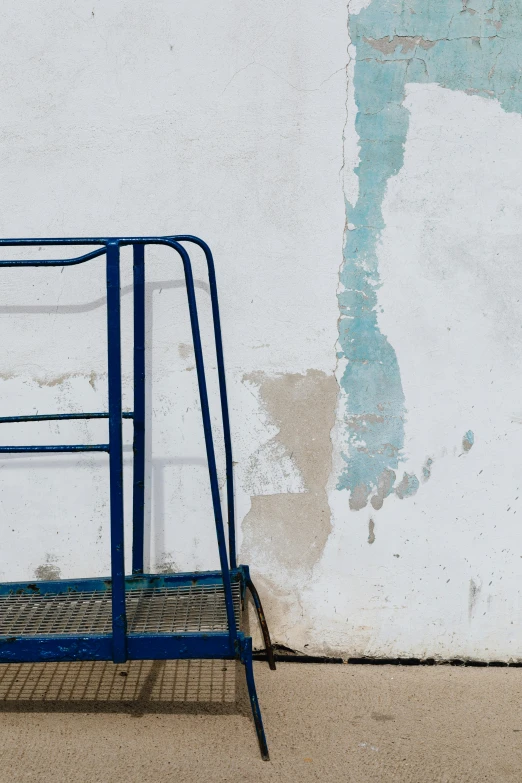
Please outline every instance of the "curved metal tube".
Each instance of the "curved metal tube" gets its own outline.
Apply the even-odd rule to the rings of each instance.
[[[247,579],[245,586],[249,591],[254,602],[265,645],[265,650],[270,669],[275,671],[276,667],[273,648],[265,616],[259,595],[251,579]]]
[[[219,384],[226,464],[227,502],[230,565],[233,570],[237,567],[236,543],[235,534],[235,507],[234,490],[232,446],[227,392],[220,316],[215,268],[212,252],[206,242],[194,235],[175,235],[168,238],[178,242],[190,242],[199,246],[204,252],[207,263],[212,311]]]
[[[181,258],[183,264],[186,284],[190,318],[202,415],[211,491],[221,569],[223,577],[223,583],[229,633],[232,640],[237,639],[237,627],[234,611],[230,575],[230,571],[225,538],[214,447],[202,348],[192,268],[189,256],[185,248],[175,240],[163,238],[135,240],[135,244],[155,244],[168,246],[177,251]]]

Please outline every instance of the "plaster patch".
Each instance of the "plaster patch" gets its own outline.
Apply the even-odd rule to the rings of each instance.
[[[393,54],[398,47],[401,47],[401,53],[405,54],[414,51],[417,45],[426,50],[434,46],[436,42],[426,40],[419,35],[415,36],[400,36],[396,35],[391,38],[387,37],[379,39],[363,38],[371,47],[387,55]]]
[[[360,510],[367,505],[368,491],[368,487],[362,483],[354,487],[350,495],[349,501],[349,505],[350,509],[355,511]]]
[[[259,556],[294,570],[310,569],[320,557],[331,530],[330,513],[326,488],[332,461],[332,445],[330,433],[334,424],[338,387],[334,376],[315,370],[310,370],[305,374],[291,374],[267,376],[262,373],[251,374],[246,380],[258,384],[261,397],[271,420],[279,430],[272,440],[275,460],[284,452],[295,461],[303,480],[303,491],[298,493],[286,493],[253,496],[250,510],[243,522],[243,551],[255,562],[259,549]]]
[[[395,471],[389,469],[385,469],[378,478],[376,494],[371,499],[371,503],[374,509],[378,510],[382,507],[385,498],[389,496],[393,491],[393,487],[396,477]]]

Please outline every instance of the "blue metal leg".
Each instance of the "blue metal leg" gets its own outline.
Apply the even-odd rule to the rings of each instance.
[[[107,296],[109,419],[110,514],[111,542],[112,610],[112,628],[113,662],[120,663],[127,661],[126,640],[125,570],[124,559],[124,521],[123,488],[122,425],[121,373],[120,275],[119,260],[119,246],[117,242],[110,242],[107,246]]]
[[[134,429],[133,452],[133,531],[132,570],[136,575],[144,572],[144,507],[145,485],[145,286],[144,245],[137,244],[133,246],[134,258],[133,271],[134,293]]]
[[[265,734],[254,680],[252,654],[252,642],[251,638],[246,638],[242,640],[241,653],[241,660],[245,667],[247,687],[254,721],[260,749],[261,755],[264,760],[269,760],[269,753]]]
[[[155,240],[159,244],[166,244],[178,252],[183,262],[196,367],[206,450],[218,548],[223,581],[228,626],[231,643],[237,639],[237,626],[234,612],[228,555],[226,545],[214,447],[203,356],[192,267],[187,251],[179,243],[169,240]]]
[[[226,466],[227,500],[229,551],[230,567],[234,570],[237,566],[235,531],[235,509],[232,448],[228,402],[226,383],[222,337],[218,296],[214,260],[209,246],[200,238],[190,235],[171,236],[171,240],[191,242],[199,246],[204,252],[207,264],[212,311],[220,395],[224,439]]]
[[[248,579],[245,586],[249,591],[253,599],[260,626],[262,631],[268,663],[271,670],[276,670],[276,667],[273,648],[262,604],[258,593],[251,579]]]

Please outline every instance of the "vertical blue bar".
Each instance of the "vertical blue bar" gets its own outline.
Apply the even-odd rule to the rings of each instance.
[[[123,494],[122,416],[121,339],[119,246],[117,242],[110,242],[107,246],[107,321],[108,357],[109,426],[110,507],[111,546],[112,606],[112,629],[113,661],[118,664],[127,660],[126,645],[125,569],[124,560],[124,517]]]
[[[200,245],[204,251],[207,262],[211,300],[219,384],[224,437],[226,468],[229,554],[231,569],[237,568],[235,529],[235,510],[232,448],[224,361],[221,326],[215,269],[212,253],[207,244],[201,241]]]
[[[178,242],[165,241],[180,254],[184,268],[190,319],[200,400],[211,491],[219,555],[223,581],[229,636],[234,643],[237,639],[237,626],[234,611],[230,574],[223,520],[215,455],[205,374],[204,363],[192,269],[190,259],[185,249]]]
[[[185,241],[198,245],[204,252],[207,263],[213,320],[221,405],[224,439],[226,466],[227,500],[230,568],[237,568],[235,529],[235,508],[232,447],[224,361],[223,347],[215,267],[212,253],[209,246],[200,238],[190,235],[177,235],[169,238],[178,242]]]
[[[133,269],[134,325],[134,419],[133,462],[133,532],[132,571],[136,574],[142,574],[144,569],[144,506],[145,474],[145,284],[144,245],[136,243],[133,247],[134,258]]]

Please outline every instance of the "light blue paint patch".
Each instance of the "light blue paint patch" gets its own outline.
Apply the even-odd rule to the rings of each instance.
[[[469,452],[473,445],[475,440],[473,431],[468,430],[463,437],[462,444],[463,448],[465,452]]]
[[[431,469],[433,462],[432,458],[427,458],[425,463],[422,469],[422,473],[423,475],[422,477],[424,482],[428,481],[431,476]]]
[[[414,496],[419,488],[420,484],[418,479],[415,474],[410,474],[404,473],[401,482],[396,486],[395,493],[400,500]]]
[[[377,253],[377,244],[383,227],[382,204],[388,180],[402,168],[409,115],[403,105],[406,82],[437,83],[446,88],[497,99],[506,111],[522,112],[520,77],[522,70],[522,0],[411,0],[407,3],[395,0],[373,0],[368,7],[349,19],[351,41],[356,45],[354,84],[357,113],[355,125],[360,141],[360,161],[356,171],[359,183],[359,195],[356,204],[346,203],[347,222],[355,227],[346,232],[339,302],[341,316],[339,329],[340,357],[348,360],[341,384],[346,394],[347,449],[343,456],[345,464],[337,488],[350,490],[353,509],[363,508],[379,484],[379,479],[398,469],[404,443],[405,400],[395,351],[379,328],[376,309],[380,282]]]

